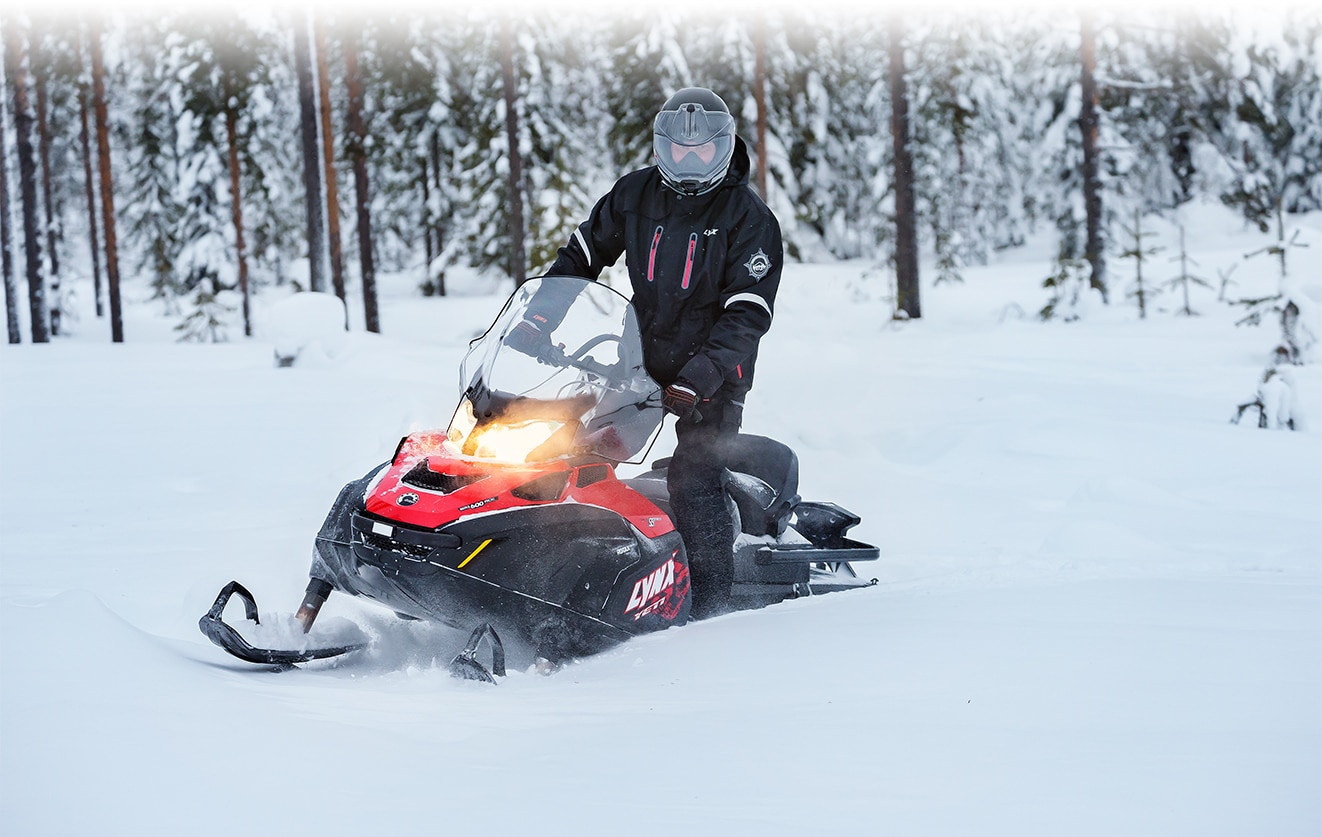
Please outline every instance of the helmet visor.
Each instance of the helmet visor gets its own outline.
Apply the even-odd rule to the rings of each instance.
[[[724,175],[732,156],[734,143],[734,120],[728,113],[708,112],[699,106],[685,105],[678,110],[663,111],[657,115],[654,125],[654,149],[658,165],[667,179],[673,182],[694,181],[699,184],[706,184]]]

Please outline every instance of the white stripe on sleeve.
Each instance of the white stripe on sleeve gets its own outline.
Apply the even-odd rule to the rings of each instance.
[[[573,236],[586,256],[588,266],[592,267],[592,251],[588,246],[580,228],[575,228]]]
[[[753,303],[759,305],[770,315],[773,313],[767,301],[757,294],[749,293],[741,293],[730,297],[725,304],[724,308],[728,308],[734,305],[743,302]]]

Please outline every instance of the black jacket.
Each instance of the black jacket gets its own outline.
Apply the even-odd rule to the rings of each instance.
[[[684,378],[705,398],[739,400],[752,384],[758,341],[771,324],[783,260],[781,233],[775,216],[748,185],[749,159],[744,142],[738,138],[729,174],[718,188],[700,197],[683,196],[665,186],[655,166],[626,174],[596,205],[587,220],[576,229],[547,275],[574,275],[596,280],[604,268],[625,255],[643,342],[645,362],[650,375],[663,386]]]

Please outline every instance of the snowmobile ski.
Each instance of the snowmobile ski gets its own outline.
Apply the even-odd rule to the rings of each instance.
[[[223,612],[231,597],[236,595],[243,601],[247,620],[260,625],[259,612],[252,594],[237,581],[232,581],[221,590],[210,610],[199,619],[199,628],[211,641],[233,656],[252,663],[273,665],[286,668],[298,663],[340,656],[363,648],[366,643],[359,643],[298,650],[267,649],[254,647],[223,619]]]
[[[448,670],[452,675],[463,679],[495,684],[495,677],[504,677],[506,673],[504,648],[499,636],[489,623],[483,623],[474,629],[464,649],[449,664]],[[476,658],[478,646],[484,637],[489,637],[492,651],[492,666],[489,671]]]

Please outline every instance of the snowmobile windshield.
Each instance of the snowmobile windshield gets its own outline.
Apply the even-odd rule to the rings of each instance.
[[[536,462],[567,456],[593,455],[623,463],[644,455],[663,423],[660,388],[645,372],[640,335],[635,313],[628,300],[605,285],[577,277],[554,276],[532,280],[517,289],[487,332],[472,343],[459,371],[464,394],[447,434],[464,455],[516,462]],[[539,323],[536,341],[527,342],[527,323]],[[510,336],[523,324],[524,340]]]

